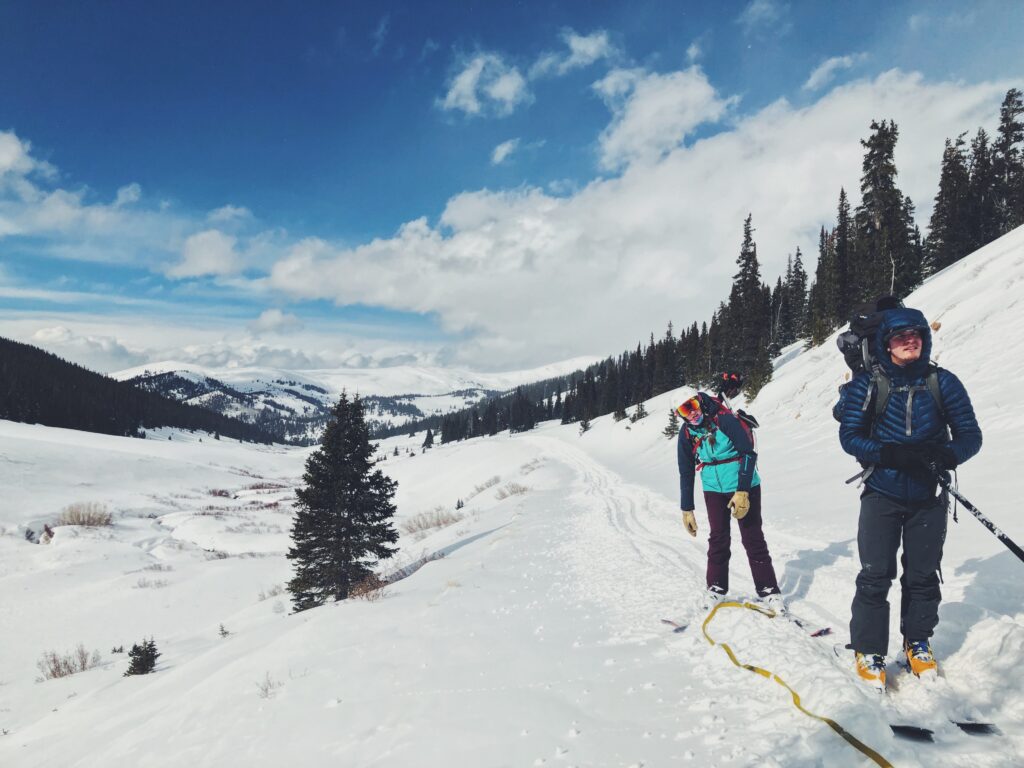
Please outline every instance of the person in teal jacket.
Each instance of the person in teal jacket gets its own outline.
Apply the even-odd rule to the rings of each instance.
[[[694,498],[695,475],[699,469],[709,524],[706,606],[711,606],[728,592],[728,566],[731,554],[731,530],[730,513],[736,518],[757,593],[772,610],[785,611],[768,547],[762,530],[760,478],[756,469],[756,455],[751,437],[735,415],[706,393],[699,392],[676,409],[685,424],[678,437],[678,459],[681,505],[685,528],[694,537],[697,533]]]

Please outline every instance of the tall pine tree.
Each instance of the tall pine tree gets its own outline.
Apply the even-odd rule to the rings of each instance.
[[[1013,88],[1008,91],[1001,106],[999,126],[993,148],[993,170],[1001,233],[1006,233],[1024,223],[1024,100],[1019,89]]]
[[[350,400],[344,391],[333,409],[319,447],[307,460],[303,487],[297,490],[296,514],[291,532],[293,544],[286,556],[294,562],[295,574],[287,585],[296,612],[320,605],[330,598],[341,600],[347,598],[351,589],[372,573],[371,566],[376,560],[389,558],[396,550],[391,546],[399,537],[391,522],[396,510],[393,499],[397,483],[372,466],[376,447],[370,444],[362,401],[358,396]]]
[[[912,241],[912,229],[908,227],[906,201],[896,182],[897,173],[894,158],[899,129],[893,121],[871,122],[871,136],[861,142],[865,150],[862,166],[861,187],[861,202],[855,213],[856,242],[854,294],[857,300],[867,300],[879,295],[898,291],[914,268],[910,262],[920,257]]]

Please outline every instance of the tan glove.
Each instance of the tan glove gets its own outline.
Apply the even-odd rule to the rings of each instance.
[[[698,529],[694,511],[690,510],[691,511],[683,511],[683,520],[685,528],[690,534],[690,535],[695,537]]]
[[[750,506],[749,493],[742,491],[736,491],[732,497],[728,505],[732,510],[733,517],[740,521],[748,513]]]

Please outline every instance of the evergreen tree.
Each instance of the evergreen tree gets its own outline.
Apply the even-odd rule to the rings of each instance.
[[[740,370],[748,370],[753,364],[758,355],[758,349],[763,332],[766,328],[761,310],[762,299],[760,270],[756,249],[756,244],[753,239],[752,215],[748,215],[744,223],[744,234],[729,302],[730,331],[735,349],[733,355],[727,355],[727,360]]]
[[[861,142],[866,151],[862,165],[861,190],[861,202],[855,214],[856,239],[855,274],[856,283],[854,291],[857,300],[862,301],[897,289],[897,276],[913,270],[906,263],[919,257],[910,239],[911,230],[907,227],[905,198],[896,183],[897,172],[894,159],[895,147],[898,137],[898,127],[893,121],[871,122],[871,136]]]
[[[425,450],[432,448],[434,442],[434,438],[432,430],[428,428],[426,431],[425,439],[421,447]]]
[[[1004,234],[1024,223],[1024,103],[1020,89],[1013,88],[1008,91],[1001,106],[999,126],[993,148],[993,172],[1000,233]]]
[[[803,264],[801,249],[797,247],[792,268],[791,281],[787,288],[788,299],[791,305],[790,313],[792,317],[794,340],[804,337],[807,333],[807,308],[808,276]]]
[[[678,415],[676,409],[670,409],[669,414],[669,418],[667,426],[663,429],[663,433],[667,438],[672,439],[678,435],[680,428],[680,424]]]
[[[969,230],[971,243],[970,248],[972,252],[1000,237],[999,208],[996,193],[996,180],[993,162],[993,152],[987,132],[980,127],[971,143],[969,177]]]
[[[158,651],[154,639],[150,638],[149,640],[144,640],[141,644],[133,644],[128,654],[130,660],[129,667],[124,676],[148,674],[154,671],[157,659],[162,655]]]
[[[645,405],[645,401],[641,401],[637,403],[635,411],[630,417],[631,423],[634,423],[644,418],[648,415]]]
[[[970,181],[963,133],[954,141],[946,139],[941,166],[939,186],[930,222],[926,248],[926,271],[929,276],[949,266],[971,251],[971,239],[969,227],[969,209]]]
[[[838,325],[847,321],[852,309],[852,294],[853,278],[851,274],[854,250],[853,233],[853,224],[851,219],[850,208],[845,189],[841,188],[837,209],[837,223],[834,231],[835,243],[836,303],[836,320]]]
[[[347,598],[351,589],[372,573],[370,564],[373,560],[389,558],[396,551],[391,545],[399,538],[390,521],[396,510],[392,500],[397,484],[372,466],[376,447],[370,443],[361,399],[357,396],[350,401],[344,391],[332,411],[319,448],[307,460],[303,487],[296,491],[296,514],[292,529],[293,545],[286,556],[295,564],[295,575],[288,584],[295,610],[300,611],[322,604],[330,597],[339,600]]]

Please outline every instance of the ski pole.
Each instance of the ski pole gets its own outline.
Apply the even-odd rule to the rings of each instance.
[[[948,479],[941,473],[935,470],[935,475],[943,488],[952,495],[967,509],[1011,551],[1022,561],[1024,561],[1024,550],[1019,546],[997,527],[966,498],[955,488],[951,486]]]

